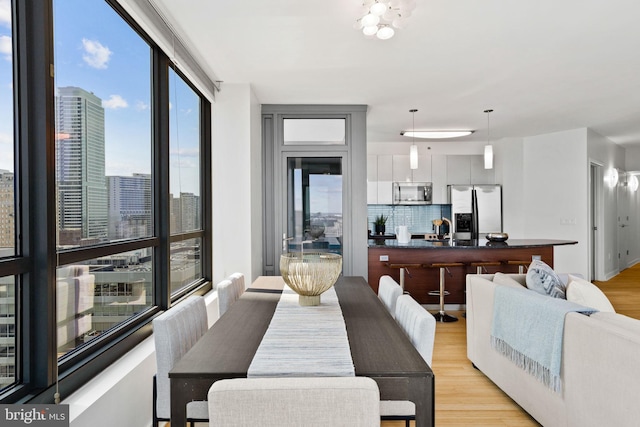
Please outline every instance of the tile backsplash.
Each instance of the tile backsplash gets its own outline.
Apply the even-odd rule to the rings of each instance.
[[[442,205],[438,204],[428,205],[370,205],[368,207],[368,229],[373,232],[374,228],[374,221],[376,216],[382,215],[389,216],[386,225],[386,234],[394,234],[395,226],[406,225],[412,234],[422,234],[435,232],[432,220],[444,217],[451,219],[451,205]],[[444,224],[441,228],[442,235],[448,231]]]

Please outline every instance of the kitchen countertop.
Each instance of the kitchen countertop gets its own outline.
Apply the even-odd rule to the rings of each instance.
[[[421,239],[413,239],[407,243],[400,243],[394,239],[388,239],[384,240],[380,239],[370,239],[367,245],[371,248],[378,248],[383,247],[388,248],[417,249],[443,249],[452,248],[463,249],[467,248],[472,249],[484,248],[491,249],[496,248],[500,249],[511,248],[528,248],[567,245],[577,244],[577,241],[567,240],[541,239],[510,239],[504,242],[491,242],[485,239],[459,240],[454,239],[453,245],[450,245],[448,240],[433,241]]]

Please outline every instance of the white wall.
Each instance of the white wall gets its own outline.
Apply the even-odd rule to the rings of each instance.
[[[627,148],[625,151],[625,160],[624,169],[628,171],[640,171],[640,147],[636,147],[632,148]]]
[[[225,83],[216,98],[216,102],[213,106],[212,184],[213,222],[213,282],[217,283],[235,271],[245,273],[247,283],[251,283],[261,273],[262,257],[262,228],[261,163],[260,106],[249,84],[229,84]]]
[[[577,240],[579,244],[568,246],[558,246],[554,248],[554,268],[559,271],[580,273],[588,277],[588,247],[587,238],[588,220],[587,181],[588,177],[586,129],[568,131],[519,139],[515,138],[504,139],[494,143],[496,182],[503,184],[503,197],[504,231],[515,238]]]
[[[618,190],[604,183],[602,187],[602,201],[603,209],[601,213],[602,219],[600,226],[602,230],[602,238],[599,242],[603,246],[598,250],[601,258],[598,280],[607,280],[619,273],[618,254]],[[591,130],[588,133],[588,153],[589,161],[601,165],[605,175],[613,168],[623,171],[625,167],[625,150],[604,137]]]
[[[483,155],[485,142],[474,141],[464,142],[456,142],[455,140],[447,141],[428,141],[416,139],[415,143],[418,148],[419,156],[428,155]],[[404,154],[408,155],[412,142],[412,138],[406,138],[398,142],[386,143],[367,143],[367,154],[383,155]]]
[[[520,138],[507,138],[494,142],[494,162],[496,183],[502,184],[503,198],[503,230],[512,238],[518,239],[525,238],[525,217],[522,213],[522,207],[526,196],[523,190],[523,165],[524,161],[523,148],[523,140]]]
[[[631,229],[629,243],[630,241],[630,249],[631,253],[628,259],[629,267],[639,262],[640,262],[640,190],[630,193],[629,209],[631,221],[630,222]],[[640,179],[639,175],[637,179]]]

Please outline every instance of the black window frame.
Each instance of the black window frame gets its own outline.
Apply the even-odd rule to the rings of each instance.
[[[191,294],[204,294],[212,289],[211,172],[209,167],[211,155],[211,102],[180,72],[181,77],[191,86],[200,98],[201,191],[202,229],[192,232],[170,236],[169,223],[169,125],[169,67],[174,67],[169,58],[115,0],[104,0],[151,47],[152,121],[152,186],[154,233],[152,237],[114,242],[60,251],[56,249],[55,126],[55,100],[53,26],[53,0],[12,0],[14,61],[14,125],[16,209],[16,247],[15,256],[0,260],[0,276],[14,276],[16,281],[15,329],[16,333],[16,384],[0,391],[0,403],[52,403],[57,382],[62,399],[72,393],[151,334],[151,320],[174,303]],[[150,309],[123,322],[106,334],[91,341],[58,360],[56,338],[56,266],[136,249],[152,247],[154,256],[153,301]],[[201,237],[201,277],[175,295],[170,295],[170,245],[172,241]]]

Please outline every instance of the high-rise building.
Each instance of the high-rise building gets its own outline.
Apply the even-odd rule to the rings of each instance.
[[[137,174],[130,176],[107,176],[108,185],[109,239],[113,240],[127,238],[147,237],[153,235],[152,222],[151,174]]]
[[[0,248],[9,249],[12,254],[15,247],[15,216],[14,185],[14,174],[6,170],[0,170]]]
[[[13,276],[0,277],[0,388],[15,381],[15,280]],[[0,257],[8,257],[15,255],[15,205],[14,174],[6,170],[0,170]]]
[[[172,225],[175,224],[175,228],[172,229],[172,232],[185,232],[201,229],[201,216],[200,197],[191,193],[187,193],[181,192],[179,198],[172,198],[171,209],[173,216],[173,221]]]
[[[57,176],[59,245],[69,244],[78,245],[84,241],[99,241],[107,238],[108,228],[107,193],[105,170],[105,117],[102,100],[93,94],[77,87],[58,87],[57,105],[56,172]]]

